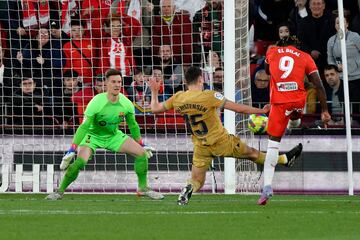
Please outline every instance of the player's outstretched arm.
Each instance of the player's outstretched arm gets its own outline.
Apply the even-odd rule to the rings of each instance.
[[[327,101],[326,96],[325,90],[321,80],[318,72],[317,71],[308,75],[308,79],[313,83],[316,89],[317,95],[320,102],[321,108],[322,109],[321,118],[326,127],[328,122],[331,120],[331,117],[328,111]]]
[[[151,92],[151,111],[154,113],[161,113],[166,111],[167,110],[164,105],[164,104],[159,102],[158,98],[158,94],[160,87],[160,83],[155,80],[154,78],[150,78],[148,82]]]
[[[257,108],[242,104],[240,104],[227,100],[224,105],[224,108],[238,113],[253,114],[264,114],[268,113],[270,109],[270,105],[266,105],[263,109]]]

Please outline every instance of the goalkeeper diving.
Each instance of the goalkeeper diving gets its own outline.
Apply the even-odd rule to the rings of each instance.
[[[83,170],[88,161],[98,148],[103,148],[115,152],[127,153],[135,157],[135,164],[134,168],[138,179],[138,189],[137,194],[140,196],[146,196],[152,199],[164,199],[163,195],[150,189],[147,182],[148,160],[152,155],[152,148],[145,145],[141,137],[140,129],[135,118],[135,112],[133,104],[127,97],[120,93],[122,82],[122,78],[120,72],[114,69],[109,69],[105,75],[106,79],[107,91],[97,95],[92,99],[85,110],[83,122],[78,128],[73,138],[73,142],[70,148],[62,160],[60,167],[61,171],[66,169],[66,172],[57,191],[48,195],[46,199],[53,200],[57,200],[62,198],[67,187],[78,177],[80,170]],[[122,132],[118,127],[125,120],[130,130],[132,138]],[[70,163],[77,149],[77,157],[71,165]]]

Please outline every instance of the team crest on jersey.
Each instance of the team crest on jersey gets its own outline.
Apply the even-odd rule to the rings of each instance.
[[[124,121],[124,116],[126,115],[122,112],[120,112],[118,116],[119,116],[120,121]]]
[[[224,97],[221,93],[217,92],[215,92],[214,95],[215,98],[221,100],[225,99],[224,98]]]

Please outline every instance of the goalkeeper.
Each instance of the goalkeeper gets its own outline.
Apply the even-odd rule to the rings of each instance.
[[[122,79],[119,71],[111,69],[106,72],[106,76],[107,91],[97,95],[91,100],[86,109],[84,115],[84,120],[75,133],[72,144],[69,150],[63,158],[60,167],[61,171],[67,169],[63,178],[57,191],[48,195],[46,199],[53,200],[61,199],[66,189],[77,177],[79,173],[85,166],[88,161],[98,148],[103,148],[115,152],[122,152],[135,156],[135,164],[134,168],[138,178],[138,195],[142,196],[146,196],[153,199],[163,199],[164,197],[161,193],[155,192],[150,189],[147,184],[148,158],[152,156],[151,148],[144,145],[141,136],[139,127],[135,119],[134,107],[131,101],[120,92],[122,83]],[[125,118],[131,133],[131,138],[118,129],[119,124],[123,122]],[[77,158],[70,166],[69,164],[75,153],[77,148]]]

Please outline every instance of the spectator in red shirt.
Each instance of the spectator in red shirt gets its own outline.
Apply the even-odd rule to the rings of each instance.
[[[71,38],[71,41],[64,44],[63,49],[64,53],[66,57],[66,63],[64,71],[71,69],[75,70],[83,78],[82,80],[85,85],[91,84],[93,75],[92,68],[93,70],[93,66],[96,66],[96,62],[94,62],[96,59],[95,52],[91,40],[83,38],[84,30],[84,25],[81,21],[77,20],[73,20],[71,23],[71,30],[70,34]]]
[[[100,69],[97,70],[97,73],[104,73],[111,68],[119,70],[123,77],[132,75],[132,69],[134,66],[134,61],[132,53],[132,36],[126,35],[122,32],[122,19],[119,15],[115,15],[110,19],[110,23],[111,37],[104,40],[102,44],[101,51]]]
[[[190,20],[189,15],[183,12],[181,13],[175,12],[175,6],[173,0],[160,0],[161,12],[161,16],[155,16],[153,22],[152,33],[153,53],[158,53],[160,45],[170,45],[173,50],[174,57],[180,60],[183,64],[189,66],[192,62],[192,46],[193,42],[192,35],[192,24]]]
[[[96,62],[94,63],[95,55],[93,47],[91,41],[83,38],[84,32],[85,31],[83,22],[76,20],[72,20],[71,23],[71,32],[70,30],[71,41],[65,44],[63,48],[64,53],[66,57],[66,62],[64,71],[69,69],[73,69],[83,78],[82,80],[85,85],[91,84],[93,74],[92,71],[93,66],[96,66]]]

